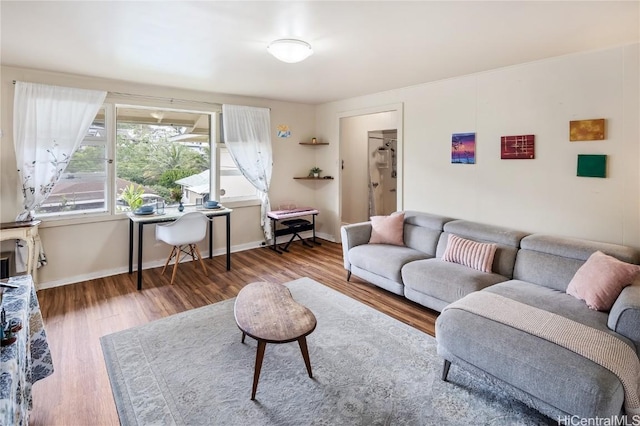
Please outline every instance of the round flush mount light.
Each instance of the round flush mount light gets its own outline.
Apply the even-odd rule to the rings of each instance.
[[[268,52],[281,61],[288,63],[296,63],[302,61],[311,55],[313,51],[310,44],[304,41],[296,39],[278,39],[269,44],[267,48]]]

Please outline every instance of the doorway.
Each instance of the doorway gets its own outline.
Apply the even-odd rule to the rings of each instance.
[[[372,131],[368,131],[368,168],[369,172],[368,181],[368,190],[369,194],[368,205],[368,211],[369,217],[379,215],[388,215],[396,211],[397,205],[397,129],[388,129],[390,130]]]
[[[375,110],[347,112],[339,118],[340,156],[340,225],[369,221],[372,212],[386,214],[402,209],[402,131],[401,127],[402,105],[398,104]],[[371,176],[377,177],[377,172],[382,179],[372,180]],[[378,183],[374,189],[372,183]],[[378,203],[374,201],[378,195]],[[385,149],[378,152],[381,147]],[[386,142],[390,145],[385,147]]]

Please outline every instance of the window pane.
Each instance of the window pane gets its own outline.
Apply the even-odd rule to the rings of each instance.
[[[257,190],[242,174],[233,161],[229,152],[225,146],[219,149],[220,155],[220,186],[221,200],[237,198],[257,197]]]
[[[50,195],[36,212],[38,217],[56,216],[90,212],[102,212],[106,211],[107,166],[106,159],[106,139],[104,109],[101,109],[88,131],[87,135],[78,149],[73,155],[67,167]]]
[[[134,185],[143,189],[143,203],[154,202],[158,199],[164,199],[172,203],[172,190],[177,194],[185,194],[187,189],[195,184],[203,184],[195,178],[205,173],[209,169],[210,159],[209,128],[209,114],[188,112],[130,108],[118,108],[116,124],[117,129],[116,142],[116,183],[117,201],[116,205],[118,210],[129,210],[129,205],[122,195],[123,189]]]

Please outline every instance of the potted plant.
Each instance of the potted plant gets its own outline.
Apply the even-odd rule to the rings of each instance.
[[[310,171],[309,176],[313,176],[314,178],[318,178],[320,173],[323,171],[318,167],[316,166],[310,169]]]
[[[144,191],[144,187],[140,185],[136,186],[133,182],[131,184],[121,190],[120,196],[122,200],[128,204],[131,211],[135,211],[143,205],[144,201],[143,197]]]
[[[182,190],[180,187],[175,187],[170,189],[170,198],[175,202],[179,203],[178,210],[183,212],[184,208],[184,207],[182,203],[182,199],[183,195]]]

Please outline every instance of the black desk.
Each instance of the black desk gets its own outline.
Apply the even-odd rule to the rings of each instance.
[[[142,290],[142,265],[143,243],[143,225],[174,221],[186,213],[198,210],[210,218],[226,216],[226,269],[231,270],[231,265],[230,224],[230,214],[233,209],[223,208],[214,210],[204,209],[187,208],[182,212],[170,208],[165,210],[165,214],[161,215],[154,214],[150,215],[135,215],[131,212],[127,213],[130,220],[129,227],[129,274],[133,273],[134,230],[134,223],[138,223],[138,242],[137,289]],[[213,221],[209,221],[209,258],[212,258],[213,246]]]

